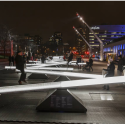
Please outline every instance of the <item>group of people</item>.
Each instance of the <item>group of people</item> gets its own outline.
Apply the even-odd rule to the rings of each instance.
[[[117,61],[113,61],[112,57],[110,55],[108,59],[107,69],[102,69],[108,73],[104,76],[107,77],[113,77],[114,75],[115,68],[115,64],[118,65],[117,74],[119,76],[121,76],[123,72],[124,59],[123,61],[121,54],[119,57],[118,55],[118,59]],[[16,56],[15,59],[16,65],[16,69],[19,69],[21,71],[21,75],[19,81],[18,80],[19,84],[22,84],[22,80],[24,82],[26,82],[26,72],[25,74],[24,69],[26,65],[25,65],[27,61],[26,54],[22,54],[24,53],[20,51],[18,51]],[[86,62],[86,66],[82,68],[87,70],[87,66],[88,67],[88,71],[90,71],[90,68],[93,72],[92,64],[93,66],[93,61],[91,57],[89,58],[89,62]],[[14,56],[10,56],[9,59],[9,66],[12,61],[14,66]],[[68,62],[72,61],[73,57],[73,53],[71,53],[68,58],[67,62],[70,63]],[[41,58],[41,63],[44,63],[45,61],[45,57],[43,54]],[[81,61],[81,56],[79,56],[78,58],[77,56],[77,60],[76,64],[80,63]],[[104,86],[104,90],[105,88],[109,89],[109,88],[108,84],[107,86]]]

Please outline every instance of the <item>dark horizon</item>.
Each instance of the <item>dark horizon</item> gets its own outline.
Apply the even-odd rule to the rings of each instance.
[[[120,25],[125,24],[125,18],[123,18],[123,14],[125,10],[124,4],[125,2],[123,1],[72,1],[0,1],[0,18],[1,16],[0,22],[5,24],[8,28],[12,29],[13,33],[16,34],[21,34],[23,35],[29,33],[27,34],[34,35],[40,35],[45,43],[53,33],[58,31],[62,33],[63,41],[64,42],[70,42],[74,41],[75,37],[75,33],[72,27],[74,26],[77,27],[81,24],[79,20],[76,16],[76,12],[77,12],[82,16],[84,16],[84,20],[89,24],[87,25],[99,25],[103,24]]]

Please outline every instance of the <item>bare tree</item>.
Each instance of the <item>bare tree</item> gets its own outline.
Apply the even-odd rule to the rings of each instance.
[[[4,59],[5,57],[5,52],[7,48],[7,46],[8,48],[10,44],[9,44],[11,41],[11,33],[9,29],[8,31],[8,29],[5,25],[1,24],[0,25],[0,44],[2,49],[3,47],[4,53]],[[10,47],[11,47],[11,46],[10,45]],[[10,50],[11,52],[11,49]]]

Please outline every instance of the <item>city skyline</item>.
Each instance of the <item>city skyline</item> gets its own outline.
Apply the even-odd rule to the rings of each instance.
[[[115,25],[121,24],[125,24],[125,19],[123,18],[124,6],[124,1],[120,2],[116,1],[115,2],[103,1],[104,2],[98,1],[47,1],[6,1],[0,1],[0,14],[1,18],[0,23],[2,23],[6,25],[9,29],[12,29],[13,34],[23,34],[28,33],[31,35],[40,35],[43,39],[44,42],[48,41],[50,36],[55,32],[62,32],[63,42],[71,42],[75,40],[75,33],[72,27],[74,26],[77,27],[81,24],[79,20],[76,16],[76,12],[78,12],[81,16],[85,16],[82,18],[90,25],[108,24],[112,25],[117,24]]]

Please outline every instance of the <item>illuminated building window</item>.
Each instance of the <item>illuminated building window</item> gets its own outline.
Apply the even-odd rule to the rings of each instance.
[[[95,34],[99,34],[97,31]]]
[[[92,46],[100,46],[98,45],[89,45]]]
[[[88,36],[91,37],[95,37],[93,36]]]
[[[92,34],[94,33],[90,33],[88,34]]]
[[[93,39],[88,39],[91,40],[95,40]]]
[[[116,32],[111,32],[111,34],[116,34]]]
[[[103,40],[105,39],[100,39]]]
[[[121,32],[118,33],[121,34]]]
[[[102,35],[102,37],[107,37],[107,35]]]
[[[114,35],[111,35],[111,37],[114,37]]]
[[[88,42],[91,43],[95,43],[93,42]]]

